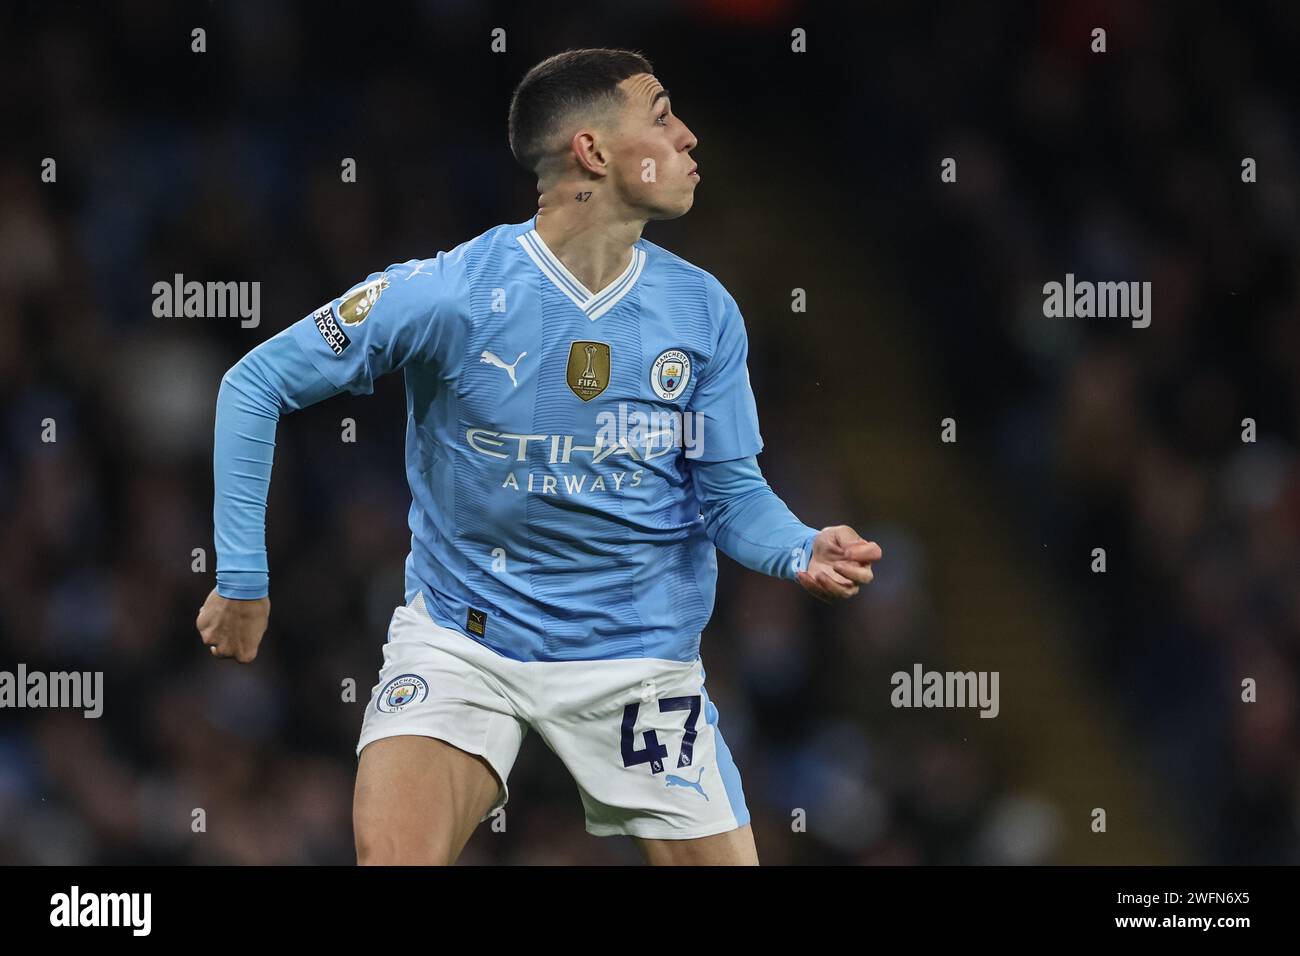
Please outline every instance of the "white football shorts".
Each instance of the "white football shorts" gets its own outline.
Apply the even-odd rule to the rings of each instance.
[[[383,651],[384,662],[364,716],[357,753],[374,740],[401,735],[431,736],[487,760],[501,782],[500,794],[482,821],[508,802],[508,776],[530,727],[562,761],[576,782],[584,806],[586,831],[595,835],[627,835],[656,839],[689,839],[721,833],[743,826],[750,821],[737,768],[718,728],[718,711],[705,692],[702,661],[682,662],[653,658],[525,663],[504,657],[459,632],[440,626],[429,617],[421,594],[408,605],[396,607]]]

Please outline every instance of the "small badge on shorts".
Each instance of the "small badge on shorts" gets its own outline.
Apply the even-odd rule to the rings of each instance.
[[[428,685],[424,679],[415,674],[405,674],[390,680],[376,700],[377,710],[387,713],[398,713],[410,704],[423,701],[428,696]]]
[[[487,620],[487,613],[473,608],[469,608],[467,613],[466,630],[471,633],[481,637],[485,636],[485,632]]]

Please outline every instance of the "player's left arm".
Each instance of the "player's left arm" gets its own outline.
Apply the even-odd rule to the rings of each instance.
[[[872,564],[883,556],[882,548],[875,542],[865,540],[849,525],[825,527],[816,537],[807,569],[798,573],[796,578],[803,587],[816,598],[827,602],[856,595],[861,584],[870,583],[873,578]]]
[[[708,537],[721,549],[744,566],[778,577],[796,580],[814,597],[826,601],[850,597],[873,578],[872,564],[883,556],[878,544],[865,540],[846,524],[815,530],[799,521],[765,482],[755,457],[763,447],[756,407],[747,369],[748,344],[743,319],[733,298],[719,284],[715,288],[720,317],[716,347],[705,364],[686,411],[695,416],[696,446],[687,454]]]
[[[767,483],[754,456],[736,460],[692,463],[691,472],[708,537],[727,555],[748,568],[769,575],[798,582],[815,597],[825,601],[852,596],[874,576],[871,565],[883,555],[878,544],[863,540],[850,526],[830,526],[819,531],[800,522]]]

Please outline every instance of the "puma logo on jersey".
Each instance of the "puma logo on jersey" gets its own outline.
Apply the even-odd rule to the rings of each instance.
[[[515,368],[523,357],[527,355],[526,351],[520,353],[514,362],[509,364],[506,363],[490,351],[484,350],[481,354],[480,361],[485,364],[489,364],[505,370],[509,376],[513,386],[517,387]]]
[[[431,273],[424,272],[423,269],[428,262],[427,260],[423,260],[418,263],[416,267],[404,277],[404,281],[408,281],[413,277],[417,275],[422,275],[432,277]]]
[[[685,787],[695,790],[708,801],[708,798],[700,782],[705,768],[700,768],[700,772],[695,782],[688,779],[671,773],[666,775],[666,787]]]

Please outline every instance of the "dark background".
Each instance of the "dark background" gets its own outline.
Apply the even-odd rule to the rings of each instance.
[[[355,743],[408,550],[401,376],[384,378],[371,398],[338,397],[282,421],[269,507],[272,625],[252,667],[209,659],[192,622],[213,581],[211,436],[221,373],[253,346],[387,264],[434,253],[535,211],[535,182],[509,156],[505,122],[510,90],[536,61],[571,46],[619,46],[645,51],[695,134],[703,178],[692,213],[644,234],[715,274],[736,298],[747,320],[769,482],[807,524],[849,523],[885,548],[873,585],[832,608],[723,559],[717,606],[703,657],[766,863],[1299,863],[1300,504],[1296,5],[1096,2],[815,5],[777,0],[543,5],[442,1],[411,3],[6,3],[0,18],[7,59],[0,104],[0,669],[103,670],[105,715],[0,710],[0,863],[349,863]],[[505,833],[479,827],[464,863],[638,862],[630,840],[585,835],[579,795],[557,758],[530,734],[512,775]],[[890,674],[919,662],[931,670],[999,670],[1001,712],[892,709]],[[1143,330],[1120,318],[1043,318],[1042,284],[1077,277],[1153,283],[1153,321]],[[152,316],[153,285],[178,273],[200,281],[260,281],[262,322]],[[1092,28],[1107,29],[1107,53],[1090,53]],[[940,182],[942,158],[958,160],[958,182]],[[358,182],[340,182],[342,158],[357,159]],[[192,28],[207,29],[207,53],[190,52]],[[958,442],[940,442],[940,419],[956,420]],[[1241,182],[1242,158],[1258,161],[1258,183]],[[340,442],[342,418],[357,420],[357,443]],[[807,54],[790,52],[793,28],[807,30]],[[40,181],[43,158],[57,159],[57,183]],[[1258,702],[1241,702],[1242,679],[1258,681]],[[192,548],[207,549],[208,571],[192,572]],[[807,290],[808,312],[791,313],[794,288]],[[490,52],[495,27],[506,29],[507,53]],[[1106,548],[1107,573],[1090,571],[1095,547]],[[57,442],[40,441],[44,418],[57,421]],[[1256,420],[1257,442],[1242,442],[1242,418]],[[1106,833],[1092,832],[1093,808],[1107,810]],[[191,833],[191,811],[202,807],[208,830]],[[339,701],[349,677],[359,702]]]

